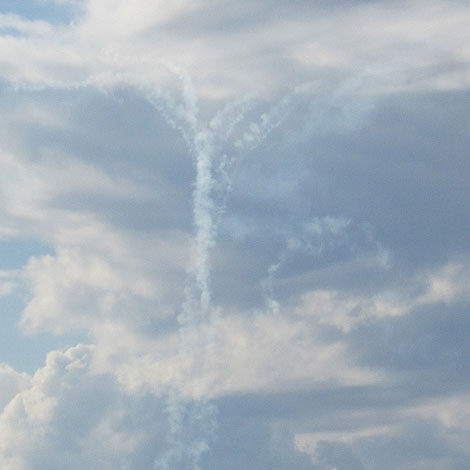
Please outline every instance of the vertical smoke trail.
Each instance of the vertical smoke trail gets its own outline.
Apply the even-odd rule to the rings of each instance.
[[[152,96],[150,100],[163,114],[169,123],[181,133],[192,153],[196,169],[196,179],[193,194],[193,220],[195,229],[194,244],[185,291],[185,300],[181,313],[178,317],[180,338],[179,357],[183,362],[189,360],[196,362],[204,354],[205,338],[196,338],[190,334],[192,330],[209,322],[211,311],[211,301],[209,252],[214,243],[215,235],[213,218],[214,204],[212,197],[214,180],[213,175],[213,161],[215,150],[213,134],[201,125],[198,118],[198,107],[196,94],[188,75],[178,70],[178,75],[183,83],[183,104],[177,104],[168,97],[160,95]],[[166,470],[173,466],[198,470],[201,455],[207,451],[215,433],[215,408],[208,400],[200,399],[190,401],[182,397],[180,388],[182,377],[171,391],[167,401],[167,413],[169,422],[168,451],[160,458],[156,460],[154,465],[156,469]]]
[[[193,193],[194,246],[185,291],[185,300],[182,311],[178,317],[180,338],[179,356],[182,361],[192,361],[193,366],[203,360],[211,339],[202,335],[195,337],[193,333],[194,329],[209,324],[215,311],[211,305],[210,268],[209,258],[210,250],[215,242],[217,225],[215,217],[221,209],[215,202],[215,183],[218,178],[220,184],[218,190],[223,193],[228,187],[226,170],[223,164],[226,158],[222,157],[218,168],[214,169],[217,133],[228,135],[233,127],[241,118],[244,106],[227,107],[213,119],[209,125],[203,125],[198,117],[198,104],[191,80],[187,74],[177,71],[183,83],[183,104],[177,104],[167,96],[153,95],[150,100],[161,111],[171,125],[180,131],[191,150],[196,168],[196,178]],[[159,459],[155,461],[155,469],[166,470],[171,467],[199,469],[199,460],[215,437],[216,425],[216,407],[207,399],[197,398],[190,401],[181,396],[180,383],[176,383],[167,401],[167,409],[170,431],[168,438],[169,450]]]
[[[207,124],[201,122],[196,94],[189,75],[183,71],[173,68],[183,84],[182,103],[175,102],[170,96],[154,90],[146,96],[163,115],[171,126],[179,131],[185,140],[192,154],[196,170],[196,176],[193,194],[193,220],[195,232],[191,263],[188,269],[184,301],[182,311],[178,317],[180,341],[178,356],[181,362],[191,364],[190,371],[205,360],[207,352],[214,340],[211,334],[211,323],[218,311],[211,306],[210,251],[215,243],[220,216],[224,209],[226,196],[230,188],[229,170],[235,161],[219,151],[223,143],[228,140],[236,126],[240,123],[251,106],[252,100],[248,97],[229,103]],[[215,439],[217,408],[207,399],[196,396],[184,399],[180,388],[184,379],[180,376],[169,395],[166,408],[169,422],[168,451],[155,461],[154,466],[156,470],[169,470],[175,468],[198,470],[201,456],[209,450],[210,443]],[[236,147],[243,150],[251,150],[257,147],[282,120],[289,100],[285,98],[267,113],[262,115],[259,123],[251,123],[249,132],[244,132],[242,141],[236,142]],[[205,334],[195,335],[193,331],[204,326]],[[191,393],[197,395],[193,389]]]

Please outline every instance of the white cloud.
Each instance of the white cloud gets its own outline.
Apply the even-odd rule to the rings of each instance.
[[[103,376],[94,376],[89,370],[94,348],[83,345],[79,345],[64,352],[56,351],[49,353],[45,366],[37,371],[33,377],[21,387],[0,415],[0,466],[8,470],[21,470],[33,468],[40,470],[61,468],[65,465],[72,470],[99,466],[104,469],[125,468],[148,464],[152,458],[144,460],[147,447],[156,445],[160,424],[155,420],[154,405],[143,406],[138,413],[138,403],[122,394],[111,379]],[[2,369],[2,375],[9,371]]]
[[[83,362],[89,353],[85,347],[77,347],[66,354],[50,353],[46,367],[37,371],[31,382],[31,386],[16,395],[7,405],[0,416],[0,461],[3,467],[9,470],[28,468],[28,461],[31,457],[31,452],[36,446],[40,446],[42,441],[50,432],[50,428],[58,402],[58,396],[63,389],[75,385],[77,377],[85,366]],[[69,384],[60,383],[62,373]]]
[[[345,332],[349,332],[353,328],[369,320],[406,315],[418,306],[440,303],[450,303],[467,298],[470,292],[468,285],[469,274],[466,265],[450,264],[430,273],[420,273],[409,285],[416,288],[417,292],[409,292],[405,289],[391,289],[371,296],[367,296],[327,289],[319,289],[302,294],[302,300],[296,311],[299,315],[305,315],[314,318],[321,323],[333,325]]]
[[[29,387],[31,379],[26,373],[19,373],[6,364],[0,364],[0,409],[3,409],[11,400],[14,396]]]
[[[15,282],[8,281],[6,282],[0,282],[0,296],[3,296],[8,295],[14,291],[18,284]]]
[[[49,34],[52,32],[52,28],[50,24],[45,21],[33,21],[27,20],[18,15],[12,14],[0,14],[0,31],[7,35],[13,31],[18,34],[19,33],[31,36],[41,36]]]
[[[82,195],[101,196],[111,198],[117,198],[131,195],[140,200],[151,200],[155,193],[148,188],[140,187],[130,181],[120,178],[113,178],[89,164],[85,164],[78,159],[55,152],[44,150],[40,158],[34,162],[17,155],[2,153],[0,157],[1,178],[2,184],[3,211],[8,215],[42,222],[58,224],[53,218],[54,213],[60,213],[54,203],[58,200],[71,195]]]
[[[92,331],[97,324],[111,318],[139,328],[152,319],[165,317],[174,312],[174,298],[181,293],[182,288],[174,284],[184,276],[185,252],[185,238],[173,233],[173,240],[157,238],[142,239],[134,238],[124,239],[112,234],[108,240],[105,232],[95,231],[93,227],[79,227],[74,236],[82,241],[88,238],[92,244],[88,248],[80,248],[71,244],[57,248],[56,255],[33,256],[23,271],[23,276],[31,290],[31,297],[22,315],[21,325],[27,331],[49,331],[56,333],[79,330]]]
[[[56,254],[33,257],[20,273],[31,289],[31,296],[22,318],[22,326],[29,331],[47,330],[56,333],[78,328],[87,330],[117,309],[128,319],[136,315],[132,310],[144,309],[146,315],[166,316],[173,312],[175,296],[180,294],[188,256],[188,235],[178,230],[164,228],[146,233],[114,226],[103,221],[91,201],[101,198],[120,201],[128,198],[143,202],[156,200],[156,191],[152,188],[139,186],[129,180],[110,176],[93,166],[65,156],[59,159],[56,155],[32,162],[10,154],[2,154],[0,161],[2,172],[2,207],[6,236],[34,237],[54,247]],[[7,295],[16,287],[17,279],[2,278],[0,293]],[[90,204],[81,211],[73,208],[73,196],[79,200],[85,196],[90,199]]]
[[[4,207],[10,215],[13,227],[23,236],[28,232],[55,247],[55,254],[31,258],[28,264],[21,271],[21,277],[30,290],[30,297],[22,316],[21,325],[24,331],[30,332],[47,331],[57,333],[80,330],[91,331],[96,324],[112,317],[139,328],[155,318],[161,318],[174,314],[175,302],[182,293],[188,250],[188,236],[178,231],[166,230],[144,234],[127,230],[120,232],[100,221],[90,213],[79,213],[64,209],[47,208],[48,193],[53,190],[55,199],[62,183],[66,189],[68,181],[63,176],[46,172],[47,178],[42,179],[33,173],[29,183],[13,175],[4,174],[7,192],[11,188]],[[17,285],[18,277],[1,279],[0,294],[9,295]],[[92,186],[93,178],[76,179],[70,186],[87,194]],[[56,190],[47,183],[49,177],[53,182],[57,176],[59,182]],[[117,184],[117,195],[125,194],[125,188]],[[101,187],[99,179],[94,187],[106,192],[106,184]],[[19,191],[15,184],[25,184],[25,191]]]
[[[341,453],[354,457],[363,464],[363,468],[370,468],[374,463],[375,456],[374,447],[378,447],[377,452],[384,451],[388,453],[403,439],[408,441],[408,456],[404,458],[399,455],[393,455],[392,461],[388,461],[385,468],[394,468],[402,461],[406,465],[413,464],[414,468],[439,469],[443,465],[453,468],[455,464],[452,454],[461,453],[464,459],[468,459],[468,445],[470,441],[470,429],[468,425],[468,394],[459,394],[426,399],[422,403],[399,406],[391,409],[356,411],[349,414],[345,413],[342,422],[323,430],[299,433],[294,436],[294,443],[297,450],[310,455],[314,463],[326,465],[325,467],[337,465],[342,469],[345,463],[341,460]],[[423,444],[427,439],[431,440],[430,445],[435,447],[432,458]],[[437,438],[439,442],[431,442]],[[336,452],[328,451],[336,448]],[[349,460],[349,465],[354,463]]]
[[[19,25],[24,32],[35,37],[2,37],[0,43],[3,60],[3,76],[8,80],[49,85],[89,83],[122,80],[137,84],[170,86],[174,79],[168,81],[168,68],[174,64],[189,71],[204,98],[232,98],[251,92],[267,95],[274,91],[308,82],[321,82],[324,90],[355,78],[356,85],[352,93],[366,94],[387,91],[426,89],[457,89],[469,86],[464,68],[451,70],[440,67],[443,60],[455,64],[468,63],[469,51],[464,47],[467,37],[465,25],[470,13],[465,3],[455,3],[450,7],[443,1],[382,3],[352,5],[321,11],[303,6],[297,9],[271,5],[279,14],[270,16],[268,21],[262,21],[265,15],[246,2],[231,6],[210,1],[159,3],[141,0],[132,3],[117,1],[88,1],[80,19],[69,25],[40,30],[33,24]],[[247,27],[242,19],[254,14],[253,27]],[[226,36],[224,29],[229,24],[232,33]]]
[[[184,341],[192,346],[178,352],[179,338],[177,334],[154,339],[134,337],[117,326],[108,325],[104,327],[97,344],[97,369],[116,375],[119,381],[132,393],[143,390],[153,394],[165,394],[171,388],[176,388],[184,396],[196,398],[228,395],[236,393],[260,392],[270,392],[312,387],[362,385],[375,383],[386,379],[381,372],[355,366],[348,358],[348,353],[342,343],[325,341],[317,334],[315,325],[303,319],[293,319],[280,314],[247,316],[238,314],[225,316],[210,326],[191,329],[184,332]],[[122,339],[118,345],[112,341],[117,335]]]

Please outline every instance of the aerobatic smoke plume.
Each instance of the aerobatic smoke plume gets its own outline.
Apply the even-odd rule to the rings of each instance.
[[[188,267],[184,301],[181,312],[178,316],[180,342],[178,354],[182,360],[195,366],[203,364],[214,345],[213,322],[220,311],[211,304],[210,251],[216,241],[218,225],[231,184],[230,170],[236,159],[220,152],[222,145],[226,144],[236,126],[241,123],[246,113],[253,105],[253,99],[249,97],[230,102],[207,123],[200,118],[197,96],[190,77],[185,71],[174,69],[183,85],[182,102],[177,102],[166,94],[157,91],[149,95],[149,101],[160,110],[171,126],[180,132],[186,143],[192,156],[196,172],[193,194],[193,209],[194,239],[190,266]],[[180,383],[174,383],[167,402],[167,409],[169,424],[168,451],[155,461],[155,468],[161,470],[169,469],[173,462],[197,470],[202,454],[208,451],[210,443],[215,439],[217,425],[216,420],[217,409],[207,398],[197,396],[197,391],[193,390],[193,401],[180,395]],[[242,139],[236,141],[233,150],[238,153],[254,149],[263,142],[272,130],[279,126],[285,116],[290,100],[285,97],[261,117],[258,123],[251,123],[248,130],[243,133]],[[197,328],[202,332],[198,337],[191,333]]]

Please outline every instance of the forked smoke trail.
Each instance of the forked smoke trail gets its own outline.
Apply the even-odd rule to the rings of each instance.
[[[230,158],[221,151],[222,146],[230,137],[235,128],[242,120],[251,107],[252,100],[248,97],[229,103],[207,124],[200,120],[197,98],[190,77],[180,70],[175,70],[183,85],[182,102],[177,102],[169,95],[154,91],[148,95],[149,101],[159,109],[170,124],[181,133],[192,153],[196,170],[196,177],[193,193],[194,246],[185,289],[185,299],[181,313],[178,317],[180,338],[179,357],[182,363],[191,363],[189,374],[205,360],[208,349],[214,340],[211,334],[211,324],[217,312],[211,304],[211,290],[209,254],[216,240],[218,220],[224,209],[226,195],[230,188],[230,170],[235,158]],[[159,470],[200,469],[199,463],[202,455],[209,450],[210,443],[215,439],[217,425],[216,420],[217,409],[207,398],[191,397],[191,391],[183,396],[181,389],[185,378],[180,377],[169,394],[167,409],[169,424],[168,451],[155,461],[155,468]],[[286,110],[287,100],[285,99],[262,116],[259,123],[253,123],[236,146],[241,150],[253,149],[259,145],[273,129],[279,125]],[[201,333],[195,335],[197,328]]]
[[[196,169],[196,179],[193,192],[193,215],[195,231],[193,252],[185,292],[185,300],[182,311],[178,318],[180,326],[180,338],[179,357],[183,360],[203,361],[205,352],[210,342],[210,337],[194,336],[194,329],[209,324],[214,313],[211,304],[210,273],[209,254],[216,237],[216,225],[215,217],[220,209],[215,200],[215,180],[226,179],[227,175],[221,161],[216,171],[214,166],[217,149],[216,140],[216,132],[228,135],[233,127],[241,118],[243,107],[234,106],[226,109],[213,120],[209,126],[202,124],[199,118],[197,100],[190,78],[185,73],[179,73],[183,86],[183,103],[176,103],[167,96],[154,95],[151,100],[163,113],[171,125],[180,131],[190,148]],[[167,409],[170,431],[168,438],[169,450],[155,462],[155,468],[163,470],[178,468],[198,469],[200,458],[215,438],[216,426],[216,407],[205,398],[197,398],[190,401],[182,396],[179,388],[182,384],[178,382],[170,393],[167,403]]]
[[[182,363],[188,360],[200,359],[204,352],[205,338],[195,338],[191,331],[210,321],[211,307],[209,252],[215,238],[213,218],[214,206],[212,197],[213,185],[213,166],[214,148],[213,135],[199,123],[197,99],[190,78],[184,73],[178,74],[183,83],[183,103],[176,103],[170,97],[160,94],[151,96],[150,100],[163,114],[169,123],[182,134],[192,153],[196,170],[196,178],[193,194],[193,218],[195,229],[194,244],[185,291],[185,300],[182,311],[178,318],[180,329],[179,359]],[[180,388],[184,378],[179,378],[171,391],[167,401],[167,413],[169,422],[168,451],[155,461],[155,469],[167,470],[174,468],[198,469],[201,456],[208,448],[215,435],[215,408],[209,401],[202,399],[191,400],[183,397]]]

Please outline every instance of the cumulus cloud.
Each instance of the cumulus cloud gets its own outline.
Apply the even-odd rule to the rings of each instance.
[[[143,406],[145,399],[138,401],[121,394],[115,383],[108,377],[95,375],[89,370],[94,348],[84,345],[79,345],[64,352],[54,351],[49,353],[45,366],[37,371],[18,391],[5,407],[0,417],[0,432],[2,439],[0,450],[0,460],[4,469],[35,468],[39,469],[68,467],[74,469],[98,465],[104,468],[131,468],[136,465],[150,465],[146,449],[153,439],[158,443],[158,428],[151,419],[158,417],[158,406],[151,402]]]
[[[2,364],[0,368],[1,384],[1,408],[3,409],[17,393],[18,393],[29,387],[30,383],[30,378],[27,374],[23,373],[19,373],[6,364]]]

